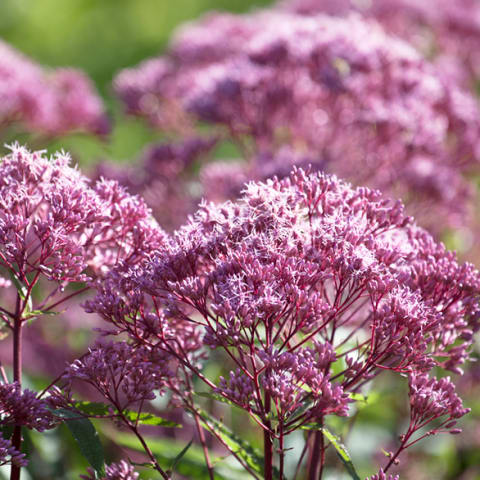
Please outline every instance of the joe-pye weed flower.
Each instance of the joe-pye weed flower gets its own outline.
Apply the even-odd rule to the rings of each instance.
[[[417,431],[439,417],[441,425],[429,426],[429,434],[447,431],[457,434],[456,421],[466,413],[449,380],[429,378],[435,366],[459,373],[468,356],[474,330],[478,330],[480,275],[471,264],[458,265],[454,255],[406,216],[400,202],[392,203],[376,191],[353,187],[327,174],[309,174],[297,169],[289,178],[248,185],[239,201],[217,205],[204,204],[191,220],[143,262],[129,269],[115,269],[98,283],[98,295],[86,308],[99,313],[115,327],[115,332],[128,334],[132,342],[168,352],[213,392],[245,410],[264,432],[265,478],[272,478],[275,454],[273,444],[278,441],[278,470],[284,475],[284,437],[301,427],[321,429],[329,415],[348,416],[349,406],[367,383],[386,370],[410,379],[411,425],[383,472],[387,472]],[[173,332],[189,327],[202,335],[204,346],[219,351],[234,368],[228,378],[207,378],[191,355],[201,345]],[[318,430],[308,444],[310,479],[324,467],[323,433]]]
[[[3,303],[0,310],[3,328],[12,334],[13,350],[12,356],[13,382],[9,381],[2,366],[2,381],[0,399],[1,425],[14,426],[10,447],[6,446],[1,461],[12,463],[11,479],[19,479],[20,468],[25,462],[19,456],[22,439],[21,426],[42,431],[58,423],[49,409],[48,399],[43,400],[30,390],[21,391],[22,373],[22,332],[27,324],[37,318],[53,312],[62,304],[88,289],[85,283],[101,276],[110,268],[121,260],[125,266],[133,264],[143,257],[146,249],[155,248],[164,241],[165,235],[152,219],[149,210],[141,199],[131,196],[115,182],[100,180],[94,186],[75,168],[71,167],[68,155],[62,153],[48,159],[43,152],[33,152],[14,144],[10,154],[0,159],[0,266],[2,274],[12,282],[2,282],[7,290],[2,298]],[[65,292],[69,284],[82,282],[84,287]],[[42,298],[34,295],[41,283]]]

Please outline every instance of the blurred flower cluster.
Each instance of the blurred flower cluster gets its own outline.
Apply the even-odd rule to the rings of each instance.
[[[137,68],[122,71],[113,83],[128,112],[144,116],[159,128],[178,128],[178,124],[185,125],[185,114],[190,114],[189,122],[205,122],[221,127],[220,132],[239,147],[244,154],[243,163],[209,164],[202,173],[205,193],[228,198],[239,192],[245,180],[288,174],[291,164],[311,163],[316,169],[332,172],[361,185],[366,184],[405,200],[422,223],[431,228],[459,227],[467,220],[474,190],[464,173],[477,168],[479,156],[477,140],[480,126],[477,100],[452,78],[444,76],[438,68],[426,60],[409,45],[383,31],[378,23],[355,16],[337,18],[320,14],[308,16],[279,11],[264,11],[247,15],[213,14],[183,29],[174,39],[167,56],[145,62]],[[431,209],[447,220],[440,225],[432,220]],[[175,119],[166,114],[176,111]],[[165,104],[175,103],[174,110]]]
[[[353,12],[379,21],[386,30],[406,40],[428,58],[432,58],[445,74],[453,76],[467,86],[474,87],[479,74],[478,65],[478,46],[480,39],[480,6],[476,0],[438,0],[434,2],[418,2],[410,0],[370,0],[366,2],[351,0],[285,0],[279,4],[283,9],[306,15],[321,13],[336,16],[346,16]]]
[[[72,69],[59,69],[51,70],[45,69],[20,53],[4,42],[0,40],[0,132],[12,124],[18,124],[25,129],[46,136],[58,136],[70,131],[79,130],[97,134],[106,134],[109,130],[109,123],[101,100],[95,91],[92,83],[83,72]]]

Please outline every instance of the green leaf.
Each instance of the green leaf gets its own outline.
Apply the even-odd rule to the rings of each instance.
[[[360,402],[362,402],[366,404],[373,404],[378,402],[381,397],[380,393],[375,391],[371,392],[369,392],[368,395],[364,395],[359,393],[350,393],[350,398],[355,401]]]
[[[338,455],[342,461],[347,471],[353,480],[361,480],[354,467],[353,463],[349,454],[345,446],[341,443],[340,439],[327,429],[328,428],[323,427],[322,430],[323,435],[329,440],[336,450]]]
[[[11,271],[10,272],[10,277],[18,293],[18,294],[23,301],[27,301],[27,313],[31,311],[33,307],[32,304],[32,300],[31,295],[30,297],[29,295],[27,300],[28,291],[28,287],[19,280],[15,274]]]
[[[230,407],[238,410],[244,413],[244,409],[243,409],[235,403],[219,394],[211,392],[194,392],[194,395],[208,399],[217,401],[225,404],[230,406]]]
[[[63,409],[54,410],[54,414],[65,419],[65,423],[74,438],[77,442],[81,452],[86,459],[93,468],[98,476],[100,477],[105,475],[105,464],[103,448],[96,429],[88,418],[78,418],[78,414],[69,410]]]
[[[236,406],[235,404],[221,395],[219,394],[208,392],[195,392],[195,395],[199,396],[204,398],[211,399],[227,404],[231,406]]]
[[[261,475],[263,475],[264,465],[264,460],[259,451],[254,448],[247,442],[239,437],[220,421],[211,416],[206,412],[200,409],[196,410],[201,419],[203,427],[214,434],[220,436],[230,450],[243,460],[252,470]]]
[[[134,423],[138,421],[139,424],[177,428],[183,428],[180,424],[163,418],[154,414],[145,412],[139,414],[136,412],[129,410],[123,410],[122,413],[130,422]],[[75,402],[74,407],[87,416],[108,416],[112,415],[112,412],[107,404],[96,402],[81,401],[83,402]],[[113,409],[113,415],[118,415],[118,411]]]
[[[51,310],[46,311],[38,310],[29,310],[28,313],[31,316],[41,316],[48,315],[52,316],[57,315],[61,312],[53,311],[49,311]]]
[[[165,427],[178,428],[182,428],[182,425],[147,412],[140,413],[140,415],[136,412],[128,410],[124,410],[123,414],[130,422],[136,422],[138,418],[138,423],[145,425],[161,426]]]
[[[81,412],[87,416],[110,416],[111,414],[110,410],[108,405],[100,402],[80,401],[73,404],[74,408]]]
[[[28,290],[26,286],[27,285],[22,284],[15,274],[11,271],[9,271],[10,277],[20,297],[23,301],[25,301]]]
[[[194,395],[213,400],[226,404],[233,408],[240,409],[238,410],[244,411],[243,409],[233,402],[222,396],[222,395],[210,392],[195,392]]]
[[[1,425],[0,428],[0,432],[3,437],[3,438],[7,439],[11,438],[11,437],[13,433],[14,427],[13,425],[7,425],[9,424],[5,425]]]
[[[187,452],[191,446],[193,442],[193,437],[192,439],[179,453],[174,459],[170,468],[170,471],[174,472],[176,468],[181,459],[182,459]]]
[[[350,476],[354,480],[361,480],[354,466],[350,456],[345,446],[341,441],[339,437],[335,435],[325,427],[324,427],[319,424],[307,424],[302,426],[302,429],[309,430],[314,430],[321,431],[334,447],[338,456],[341,460]]]

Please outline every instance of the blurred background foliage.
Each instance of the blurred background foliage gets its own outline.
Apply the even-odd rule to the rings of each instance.
[[[115,72],[125,67],[134,65],[144,59],[159,53],[165,47],[174,28],[181,23],[197,17],[206,11],[214,9],[239,12],[246,11],[253,7],[269,4],[268,0],[64,0],[1,0],[0,5],[0,36],[4,39],[43,64],[53,66],[74,66],[84,69],[96,83],[102,94],[108,93],[111,80]]]
[[[77,162],[82,165],[94,163],[100,156],[120,161],[131,161],[147,143],[161,138],[161,134],[151,129],[140,120],[123,116],[111,92],[111,83],[114,75],[123,68],[133,66],[146,59],[159,54],[164,50],[174,29],[180,24],[194,19],[210,10],[226,10],[234,12],[242,12],[269,4],[272,0],[0,0],[0,37],[42,65],[54,67],[63,66],[81,68],[92,78],[103,97],[113,124],[112,134],[107,144],[91,136],[79,135],[70,135],[48,145],[50,153],[62,148],[71,152]],[[2,140],[2,144],[15,140],[24,141],[29,137],[13,132],[10,137]]]

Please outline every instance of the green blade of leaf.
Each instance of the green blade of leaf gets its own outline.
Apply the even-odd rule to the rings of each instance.
[[[100,477],[105,475],[105,464],[103,448],[96,429],[88,418],[79,418],[77,413],[64,409],[57,409],[54,414],[65,419],[65,423],[74,438],[77,442],[80,450],[82,454],[98,475]]]
[[[350,393],[350,398],[355,401],[358,402],[362,402],[362,403],[371,405],[377,403],[381,398],[381,394],[378,392],[372,391],[374,392],[370,392],[366,395],[361,394],[357,393]]]
[[[353,480],[361,480],[354,467],[353,463],[349,454],[345,446],[341,443],[340,439],[327,429],[328,428],[323,427],[322,430],[323,435],[329,440],[334,447],[337,453],[344,465],[347,471]]]
[[[302,426],[302,429],[309,430],[314,430],[321,431],[326,438],[328,439],[335,449],[337,454],[344,465],[348,473],[353,480],[361,480],[354,466],[350,456],[345,446],[341,441],[339,437],[334,434],[329,430],[319,424],[307,424]]]
[[[16,275],[10,270],[9,272],[10,276],[11,279],[20,297],[24,302],[28,291],[26,286],[20,282]]]
[[[259,451],[254,448],[247,442],[236,435],[225,425],[220,421],[211,416],[206,412],[200,409],[196,410],[201,419],[201,422],[204,428],[216,435],[220,436],[227,446],[233,452],[239,457],[255,472],[263,476],[264,465],[264,461]]]
[[[125,410],[122,413],[130,422],[136,422],[138,418],[138,423],[145,425],[161,426],[165,427],[178,428],[183,428],[180,424],[163,418],[153,414],[145,412],[139,414],[136,412]]]
[[[184,447],[174,459],[171,465],[170,470],[170,471],[174,472],[176,468],[181,459],[182,459],[187,452],[191,446],[193,442],[193,437],[188,444]]]
[[[61,312],[54,311],[51,311],[33,310],[29,310],[28,313],[31,316],[46,316],[44,315],[53,316],[57,315]]]
[[[99,402],[80,401],[73,404],[76,409],[84,414],[88,416],[101,416],[103,415],[105,416],[110,415],[109,405]]]
[[[244,410],[236,404],[219,394],[214,393],[210,392],[195,392],[194,395],[208,399],[217,401],[225,404],[230,406],[232,408],[238,409],[238,410],[243,412]]]
[[[222,403],[229,404],[227,405],[238,407],[234,403],[220,395],[215,393],[207,392],[195,392],[195,395],[205,398],[221,402]]]

